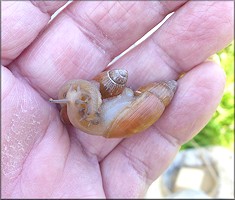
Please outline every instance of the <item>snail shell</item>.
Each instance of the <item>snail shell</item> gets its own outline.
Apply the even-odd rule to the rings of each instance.
[[[175,80],[172,80],[168,81],[156,82],[148,84],[145,86],[140,87],[135,93],[137,96],[145,92],[146,91],[153,93],[156,97],[161,100],[165,107],[170,103],[173,97],[177,87],[177,83]]]
[[[109,128],[106,132],[105,137],[127,137],[139,132],[143,131],[149,127],[158,120],[164,111],[166,107],[171,101],[173,97],[177,87],[177,82],[173,80],[165,82],[152,83],[138,89],[134,94],[131,102],[122,109],[109,126]]]
[[[116,96],[122,93],[126,85],[126,84],[128,77],[128,73],[126,70],[122,69],[113,69],[115,70],[111,70],[103,72],[96,76],[94,79],[95,80],[100,83],[100,91],[102,95],[102,98],[107,98],[111,97]]]
[[[177,82],[173,80],[169,81],[157,82],[151,83],[141,87],[135,92],[124,86],[121,87],[119,86],[111,86],[111,89],[107,87],[107,79],[113,75],[121,75],[119,79],[111,79],[122,83],[119,85],[125,85],[127,78],[127,71],[112,70],[107,72],[103,72],[94,78],[97,81],[73,80],[68,82],[60,89],[59,96],[59,100],[49,100],[54,103],[60,103],[62,108],[60,113],[63,121],[68,121],[75,127],[89,134],[98,135],[108,138],[128,137],[146,129],[159,119],[166,107],[171,102],[177,87]],[[113,87],[117,89],[113,91]],[[118,94],[115,97],[114,94]]]

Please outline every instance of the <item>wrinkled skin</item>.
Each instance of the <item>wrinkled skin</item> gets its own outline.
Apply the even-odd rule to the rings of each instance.
[[[217,64],[206,60],[211,55],[227,46],[233,40],[233,1],[220,2],[206,1],[185,2],[181,1],[171,2],[144,1],[128,2],[97,2],[91,1],[73,2],[47,26],[50,16],[66,2],[59,1],[38,2],[22,1],[4,1],[2,5],[2,88],[1,92],[2,104],[2,136],[1,144],[2,168],[1,175],[2,181],[1,190],[3,198],[53,198],[82,198],[143,197],[150,184],[159,177],[172,161],[181,146],[197,134],[206,124],[210,119],[221,99],[225,83],[225,76],[221,67]],[[178,87],[175,97],[159,121],[146,131],[126,139],[107,139],[86,134],[69,126],[65,127],[60,120],[58,109],[55,104],[48,103],[49,96],[56,99],[59,87],[66,81],[75,78],[90,79],[107,68],[108,63],[161,21],[171,11],[175,12],[150,38],[113,64],[110,68],[124,68],[128,70],[129,74],[128,86],[135,88],[153,81],[175,79],[183,72],[187,72],[178,82]]]

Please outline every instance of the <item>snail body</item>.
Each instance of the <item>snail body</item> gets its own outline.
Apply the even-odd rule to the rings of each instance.
[[[166,106],[171,102],[177,87],[177,82],[173,80],[169,81],[151,83],[139,88],[136,92],[125,86],[127,79],[127,71],[115,69],[105,72],[103,72],[90,81],[80,80],[71,80],[64,84],[59,91],[58,100],[49,99],[52,103],[60,103],[61,107],[61,119],[66,123],[70,123],[75,127],[89,134],[98,135],[108,138],[114,138],[127,137],[145,130],[158,120],[164,111]],[[109,76],[114,74],[114,78]],[[109,81],[110,77],[113,79]]]

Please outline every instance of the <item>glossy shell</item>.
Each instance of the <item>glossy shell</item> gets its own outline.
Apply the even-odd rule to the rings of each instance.
[[[165,107],[170,103],[173,97],[177,87],[177,82],[174,80],[169,80],[171,81],[167,81],[157,82],[151,83],[145,86],[140,87],[135,93],[137,96],[147,91],[151,92],[152,93],[160,99],[163,103]]]
[[[160,117],[164,111],[167,105],[169,104],[173,97],[177,87],[177,82],[173,80],[171,81],[155,83],[152,83],[138,89],[131,104],[129,109],[125,109],[118,115],[110,126],[106,133],[105,137],[127,137],[142,131],[146,129],[156,122]]]
[[[100,83],[100,90],[102,97],[103,98],[107,98],[116,96],[122,93],[126,85],[126,84],[128,77],[128,73],[126,70],[122,69],[113,69],[115,70],[111,70],[103,72],[96,76],[93,80],[95,80]]]

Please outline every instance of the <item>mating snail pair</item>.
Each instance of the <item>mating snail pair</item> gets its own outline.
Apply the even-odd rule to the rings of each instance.
[[[171,102],[177,87],[177,82],[173,80],[160,82],[151,83],[139,88],[137,91],[133,91],[126,86],[128,75],[128,71],[121,69],[116,69],[102,72],[90,81],[78,79],[69,81],[64,84],[59,91],[58,100],[49,99],[49,101],[53,103],[58,103],[61,105],[61,109],[60,113],[61,119],[64,123],[70,123],[75,127],[89,134],[102,136],[108,138],[116,138],[127,137],[146,129],[159,119],[166,107]]]

